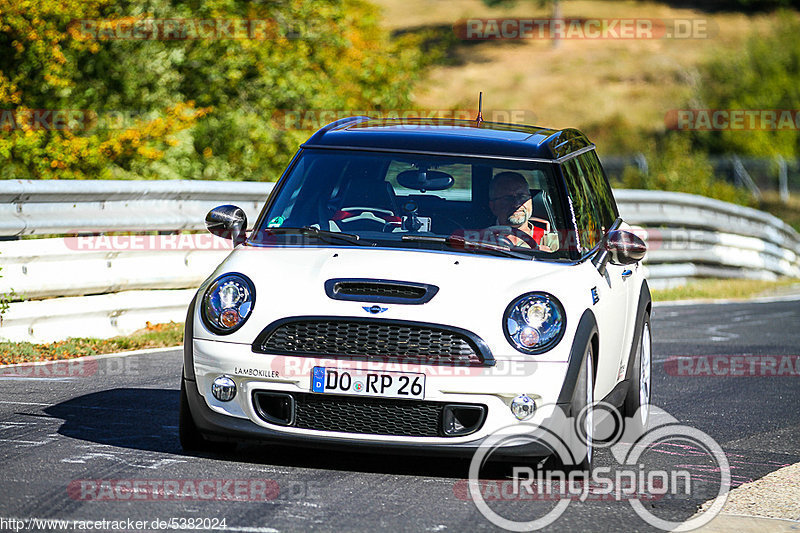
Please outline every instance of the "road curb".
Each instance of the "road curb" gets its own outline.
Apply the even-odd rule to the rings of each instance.
[[[738,533],[762,533],[766,532],[775,533],[795,533],[800,531],[800,521],[789,520],[785,519],[760,517],[745,515],[722,513],[706,525],[694,530],[695,532],[704,533],[728,533],[734,531]]]

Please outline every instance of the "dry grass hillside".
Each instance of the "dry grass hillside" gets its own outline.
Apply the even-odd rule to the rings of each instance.
[[[711,37],[703,39],[611,40],[564,40],[557,49],[545,40],[455,42],[450,50],[450,64],[434,66],[412,95],[419,109],[475,109],[478,91],[484,91],[485,108],[498,110],[523,109],[531,111],[538,125],[557,127],[571,126],[594,130],[601,124],[623,121],[633,129],[650,131],[663,129],[666,111],[686,106],[697,80],[697,66],[715,54],[735,54],[740,49],[751,30],[769,31],[776,15],[710,14],[648,2],[561,1],[564,18],[609,18],[708,19]],[[440,32],[452,32],[452,25],[463,18],[508,17],[549,18],[548,9],[531,0],[521,0],[511,8],[489,8],[479,0],[371,0],[382,8],[384,24],[394,31],[429,29]]]

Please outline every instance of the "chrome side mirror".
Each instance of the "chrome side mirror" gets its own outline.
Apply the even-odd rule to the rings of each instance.
[[[213,209],[206,215],[205,222],[208,231],[219,237],[232,240],[235,247],[246,239],[247,218],[243,209],[233,205],[222,205]]]
[[[621,230],[609,231],[606,236],[604,244],[606,250],[609,254],[610,263],[617,265],[627,265],[639,262],[643,259],[647,251],[647,247],[644,241],[636,235],[630,232]]]

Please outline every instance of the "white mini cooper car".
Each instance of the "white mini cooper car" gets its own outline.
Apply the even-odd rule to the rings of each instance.
[[[186,324],[179,435],[186,450],[210,450],[244,439],[304,446],[358,448],[398,452],[472,454],[489,434],[515,424],[526,433],[543,406],[556,406],[572,417],[584,413],[584,466],[592,457],[592,401],[606,400],[640,426],[646,423],[650,393],[650,294],[639,264],[646,246],[621,219],[594,146],[579,131],[471,121],[419,120],[377,120],[355,116],[326,125],[303,144],[274,189],[249,235],[244,211],[234,206],[218,206],[205,219],[210,232],[232,239],[236,248],[201,286],[189,309]],[[509,442],[498,451],[507,456],[537,456],[543,452],[530,443]]]

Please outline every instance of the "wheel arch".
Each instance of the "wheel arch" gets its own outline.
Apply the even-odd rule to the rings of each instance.
[[[591,379],[595,380],[597,369],[597,358],[599,354],[599,335],[596,317],[591,309],[586,309],[580,319],[575,334],[570,352],[564,381],[556,403],[568,408],[571,403],[579,373],[583,364],[587,345],[591,343],[593,350],[594,375]]]

